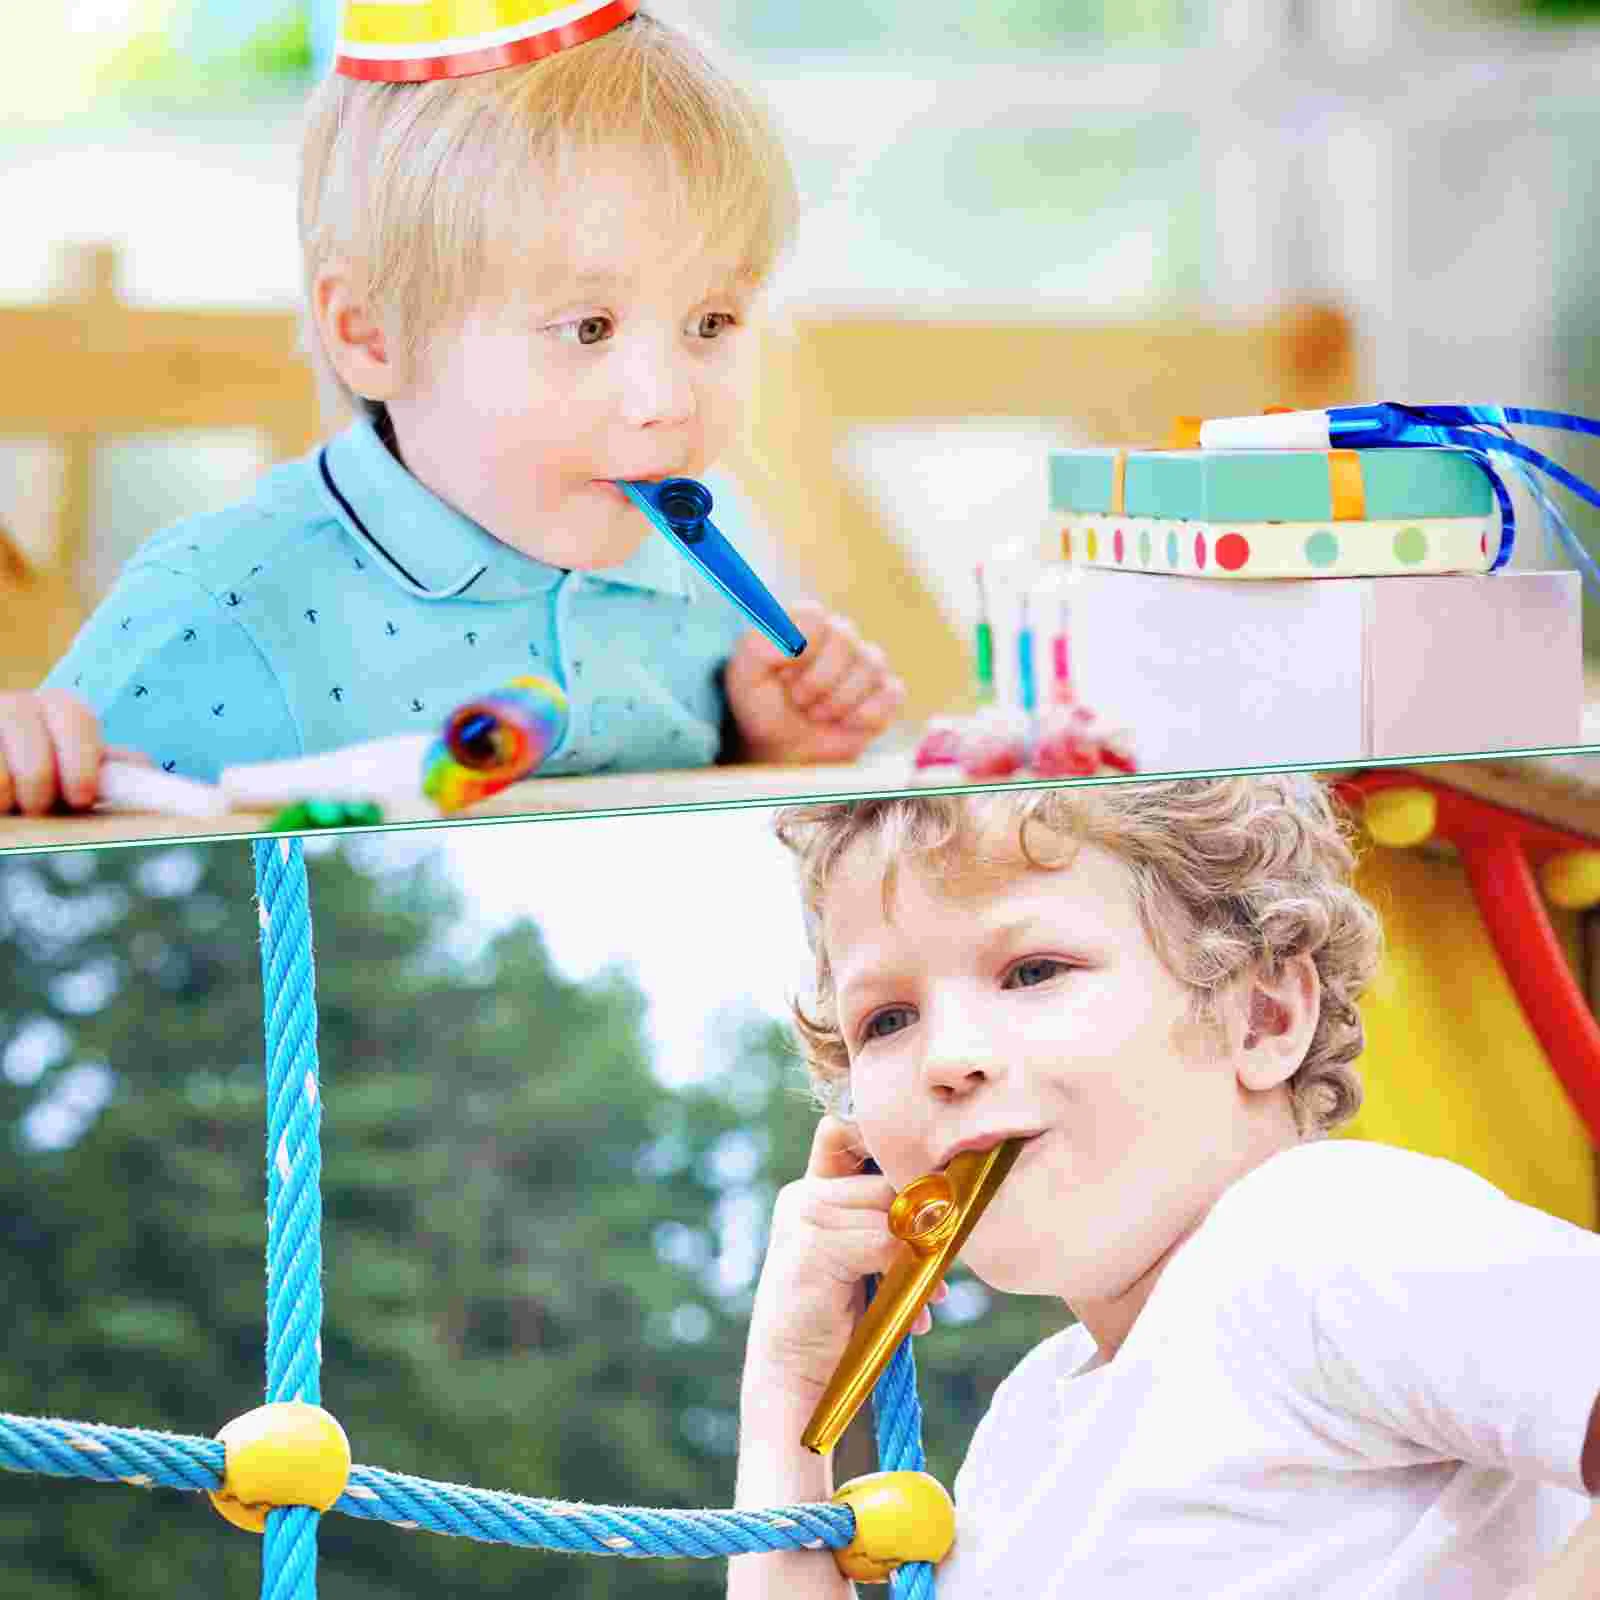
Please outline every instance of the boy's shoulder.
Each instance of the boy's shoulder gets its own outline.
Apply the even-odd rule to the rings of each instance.
[[[1312,1141],[1277,1154],[1235,1182],[1218,1200],[1194,1240],[1193,1266],[1230,1275],[1242,1289],[1251,1284],[1263,1291],[1290,1278],[1312,1292],[1347,1275],[1406,1271],[1426,1263],[1493,1259],[1529,1236],[1572,1226],[1513,1200],[1481,1175],[1453,1161],[1369,1141],[1335,1138]]]
[[[1378,1142],[1346,1138],[1323,1138],[1308,1141],[1275,1154],[1235,1182],[1217,1202],[1216,1211],[1243,1209],[1246,1204],[1263,1216],[1295,1222],[1295,1217],[1285,1217],[1284,1207],[1320,1201],[1319,1214],[1335,1211],[1350,1217],[1362,1216],[1395,1220],[1392,1207],[1403,1198],[1413,1207],[1453,1206],[1467,1199],[1505,1201],[1505,1195],[1480,1175],[1453,1161]]]
[[[316,452],[265,470],[248,496],[222,509],[195,514],[161,529],[142,544],[124,570],[129,577],[164,570],[190,578],[219,597],[237,591],[271,573],[293,573],[303,580],[306,549],[336,532],[339,524],[318,489]]]
[[[1035,1414],[1041,1402],[1054,1395],[1059,1385],[1072,1377],[1096,1357],[1097,1348],[1087,1328],[1080,1322],[1074,1322],[1034,1345],[997,1385],[990,1404],[990,1412],[1000,1418],[1022,1414]]]

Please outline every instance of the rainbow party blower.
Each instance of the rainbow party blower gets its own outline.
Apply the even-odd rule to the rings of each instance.
[[[1512,423],[1600,437],[1600,421],[1567,413],[1530,408],[1483,405],[1411,405],[1380,403],[1304,411],[1283,411],[1252,416],[1206,420],[1200,427],[1200,447],[1207,450],[1271,449],[1327,451],[1334,449],[1453,448],[1470,457],[1488,478],[1501,512],[1501,534],[1498,552],[1490,570],[1499,570],[1510,560],[1516,536],[1512,499],[1491,457],[1507,458],[1539,507],[1547,531],[1555,534],[1586,582],[1600,592],[1600,566],[1583,545],[1534,473],[1542,472],[1592,506],[1600,510],[1600,491],[1539,451],[1518,441],[1509,431]]]
[[[565,735],[569,718],[568,698],[557,684],[543,677],[525,676],[512,679],[507,685],[465,703],[450,713],[440,736],[429,749],[423,763],[423,792],[443,813],[450,814],[509,787],[534,772]]]
[[[691,478],[670,478],[657,482],[613,480],[669,541],[784,654],[795,659],[807,648],[804,635],[710,519],[713,499],[706,486]]]

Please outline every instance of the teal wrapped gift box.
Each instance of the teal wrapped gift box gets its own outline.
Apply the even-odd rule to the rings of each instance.
[[[1072,450],[1053,452],[1050,459],[1050,513],[1059,526],[1062,557],[1076,564],[1192,577],[1248,579],[1409,575],[1488,571],[1499,548],[1499,510],[1488,476],[1462,450],[1421,448],[1382,450]]]

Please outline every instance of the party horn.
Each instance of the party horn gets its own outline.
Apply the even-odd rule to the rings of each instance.
[[[423,763],[423,793],[446,815],[501,791],[531,774],[560,742],[568,727],[570,709],[566,695],[556,683],[544,677],[524,676],[456,708],[447,719],[439,737],[429,749]]]
[[[713,500],[709,490],[693,478],[668,478],[658,482],[613,480],[669,541],[784,654],[795,659],[806,649],[806,639],[779,603],[710,519]]]
[[[889,1211],[890,1231],[908,1247],[894,1266],[883,1276],[802,1436],[803,1446],[821,1455],[833,1450],[957,1256],[1025,1144],[1024,1139],[1010,1139],[988,1150],[960,1152],[943,1171],[918,1178],[898,1193]]]
[[[131,762],[108,760],[102,763],[98,776],[96,810],[123,813],[144,813],[201,818],[225,815],[229,808],[227,798],[218,786],[179,776]]]
[[[415,794],[418,765],[430,745],[429,734],[394,735],[309,756],[227,767],[221,772],[218,783],[232,810],[270,810],[312,797],[328,801],[361,802],[398,799]]]

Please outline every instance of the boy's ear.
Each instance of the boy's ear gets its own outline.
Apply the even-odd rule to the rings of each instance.
[[[384,330],[357,293],[352,273],[346,265],[337,262],[319,272],[312,286],[312,311],[330,364],[349,388],[369,400],[384,401],[392,397],[397,387],[397,376]]]
[[[1310,955],[1298,955],[1287,960],[1273,978],[1252,977],[1244,991],[1246,1016],[1245,1027],[1237,1054],[1239,1082],[1247,1089],[1262,1093],[1288,1081],[1304,1062],[1320,1016],[1320,976]]]

